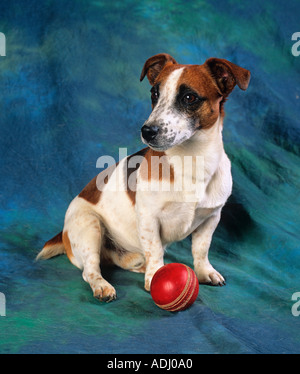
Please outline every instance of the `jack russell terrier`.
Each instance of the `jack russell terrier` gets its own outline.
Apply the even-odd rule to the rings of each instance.
[[[145,289],[149,292],[152,277],[157,270],[164,265],[163,257],[166,246],[192,235],[192,252],[195,272],[200,283],[223,286],[225,282],[224,278],[209,262],[208,253],[213,234],[220,220],[221,210],[231,193],[232,187],[231,164],[223,148],[222,133],[224,113],[224,104],[228,96],[237,84],[240,89],[246,90],[250,80],[250,72],[224,59],[210,58],[202,65],[182,65],[177,63],[174,58],[167,54],[157,54],[146,61],[141,74],[140,81],[147,77],[151,85],[152,112],[141,129],[141,138],[147,147],[103,171],[88,184],[71,203],[66,213],[63,231],[47,242],[36,258],[47,259],[60,254],[66,253],[71,263],[81,269],[83,278],[91,286],[94,296],[100,300],[109,302],[116,298],[116,289],[101,276],[100,264],[110,263],[132,271],[145,273]]]

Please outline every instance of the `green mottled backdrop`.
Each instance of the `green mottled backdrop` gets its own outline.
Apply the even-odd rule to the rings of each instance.
[[[291,314],[292,293],[300,291],[299,193],[300,185],[300,57],[291,55],[292,35],[299,30],[299,1],[243,1],[225,0],[173,1],[27,0],[13,0],[0,3],[0,31],[6,35],[6,57],[0,57],[0,184],[1,243],[0,248],[0,291],[6,296],[6,316],[0,316],[0,353],[300,353],[299,318]],[[225,148],[232,161],[234,189],[211,245],[211,262],[227,278],[227,286],[220,288],[200,286],[199,297],[191,308],[184,312],[170,313],[157,309],[148,293],[143,290],[143,276],[114,268],[104,270],[105,277],[117,288],[118,300],[104,305],[94,299],[88,285],[82,280],[81,273],[63,256],[35,264],[34,259],[44,242],[61,230],[65,211],[69,203],[97,172],[96,161],[103,153],[118,158],[118,147],[127,147],[130,153],[141,149],[140,128],[151,111],[148,82],[138,82],[142,66],[148,57],[161,52],[168,52],[180,63],[202,63],[210,56],[225,58],[250,70],[252,74],[251,84],[246,93],[236,89],[227,103],[224,131]],[[183,262],[191,266],[190,242],[188,238],[183,242],[172,245],[166,255],[166,262]]]

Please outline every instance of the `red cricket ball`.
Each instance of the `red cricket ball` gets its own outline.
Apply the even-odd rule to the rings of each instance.
[[[198,280],[193,270],[189,267],[180,263],[170,263],[157,270],[152,279],[150,289],[151,295],[156,305],[161,308],[168,311],[180,311],[186,309],[192,305],[198,296],[199,288]]]

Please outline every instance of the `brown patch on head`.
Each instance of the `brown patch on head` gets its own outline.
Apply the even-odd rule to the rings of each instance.
[[[240,89],[245,90],[247,89],[250,81],[250,73],[248,70],[243,68],[224,59],[214,58],[210,58],[205,62],[204,66],[208,69],[218,86],[224,96],[228,96],[237,84]]]
[[[172,72],[185,66],[186,65],[175,64],[177,65],[171,64],[167,64],[161,71],[157,77],[154,83],[155,85],[158,84],[163,84],[167,80],[169,76]]]
[[[213,79],[214,82],[218,88],[222,96],[222,100],[220,103],[220,110],[223,116],[223,105],[227,98],[237,84],[240,89],[245,90],[247,89],[250,81],[250,71],[228,61],[224,59],[214,58],[210,58],[202,65]]]
[[[158,54],[151,57],[145,62],[140,78],[141,82],[147,74],[148,79],[150,84],[153,85],[157,77],[166,65],[173,66],[171,65],[177,64],[176,60],[171,56],[169,54],[161,53],[163,54]]]
[[[199,100],[196,109],[192,106],[179,109],[185,111],[187,116],[195,119],[195,127],[206,129],[212,127],[216,122],[219,116],[224,116],[223,104],[236,85],[243,90],[247,89],[250,79],[250,72],[247,70],[223,59],[211,58],[206,61],[203,65],[166,65],[157,77],[155,84],[164,82],[170,74],[176,69],[184,66],[186,68],[183,70],[177,85],[177,91],[179,96],[182,89],[189,93],[196,93]]]
[[[66,251],[67,256],[72,263],[74,259],[74,257],[72,250],[71,245],[69,238],[68,233],[69,232],[65,231],[62,236],[62,240]]]
[[[223,106],[228,96],[237,84],[243,90],[247,89],[250,79],[250,72],[247,70],[224,59],[212,58],[208,59],[203,65],[180,65],[170,55],[164,54],[160,54],[152,57],[146,61],[141,76],[141,80],[147,75],[150,83],[153,87],[151,91],[152,93],[152,107],[154,108],[159,99],[159,93],[168,77],[174,70],[183,67],[185,68],[179,80],[177,89],[180,95],[180,88],[183,86],[188,88],[197,94],[197,101],[198,105],[181,105],[178,99],[177,108],[180,112],[184,111],[187,117],[191,119],[190,126],[195,129],[200,128],[206,129],[212,127],[216,122],[219,116],[223,117],[224,113]]]
[[[151,181],[151,179],[160,180],[158,181],[166,180],[172,183],[174,182],[174,171],[172,166],[168,162],[166,154],[163,152],[156,151],[150,148],[145,155],[145,160],[141,166],[141,178],[145,180]]]
[[[202,128],[206,129],[212,127],[216,122],[220,113],[220,103],[222,99],[222,94],[203,65],[191,65],[185,67],[177,85],[177,91],[186,90],[186,92],[195,93],[199,98],[198,104],[195,109],[193,106],[186,108],[186,115],[195,119],[195,128]]]

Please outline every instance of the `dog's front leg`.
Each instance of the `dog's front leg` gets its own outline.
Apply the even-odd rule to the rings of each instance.
[[[195,230],[192,234],[192,251],[194,262],[194,266],[195,272],[200,283],[207,284],[215,285],[215,286],[219,285],[220,286],[225,285],[225,280],[222,275],[213,268],[208,259],[208,254],[213,234],[220,220],[220,210],[218,213],[210,217]]]
[[[159,224],[155,218],[146,215],[140,214],[139,217],[139,235],[140,241],[145,257],[145,263],[146,267],[145,272],[145,289],[150,292],[150,287],[152,278],[154,274],[158,269],[164,265],[163,256],[164,258],[164,250],[159,233]]]

